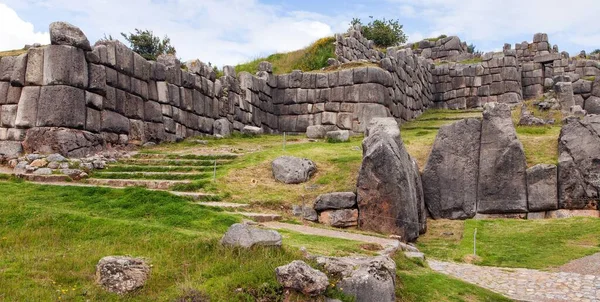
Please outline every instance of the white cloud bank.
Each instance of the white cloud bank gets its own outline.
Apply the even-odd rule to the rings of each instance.
[[[0,3],[0,50],[5,50],[20,49],[26,44],[31,44],[35,43],[48,44],[50,40],[48,32],[35,32],[33,24],[22,20],[13,9],[4,4]]]

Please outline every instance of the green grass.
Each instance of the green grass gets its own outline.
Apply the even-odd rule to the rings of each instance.
[[[596,77],[594,76],[586,76],[588,77],[583,77],[583,79],[589,81],[593,81],[591,82],[595,81]]]
[[[217,160],[222,161],[220,160],[234,159],[238,157],[236,155],[228,154],[215,154],[207,155],[185,154],[166,154],[159,152],[153,152],[150,150],[144,150],[133,156],[133,158],[150,159],[159,159],[163,158],[170,159],[198,160],[210,161]]]
[[[169,167],[161,166],[155,166],[145,165],[141,166],[135,165],[130,165],[112,164],[103,171],[116,172],[195,172],[212,171],[215,167],[207,166],[173,166]],[[217,165],[217,170],[221,169],[221,167]]]
[[[400,301],[412,302],[421,301],[510,301],[511,300],[493,292],[433,271],[427,268],[423,261],[407,259],[399,253],[395,258],[399,286],[396,287],[396,294]]]
[[[294,70],[311,71],[318,70],[327,66],[327,59],[331,58],[335,58],[335,37],[327,37],[318,40],[309,46],[303,49],[286,53],[278,53],[262,58],[258,58],[249,62],[237,65],[235,69],[237,73],[244,71],[254,74],[258,71],[259,62],[266,61],[271,62],[273,67],[273,73],[280,74],[289,73]]]
[[[208,166],[213,167],[216,162],[213,160],[191,160],[185,159],[181,160],[175,159],[137,159],[133,160],[129,159],[123,159],[115,166],[122,165],[126,165],[149,166],[196,166],[203,167]],[[230,163],[232,160],[216,160],[217,166]]]
[[[428,255],[433,258],[456,261],[464,261],[465,257],[473,253],[473,232],[477,228],[477,254],[480,258],[477,264],[489,266],[512,267],[520,267],[538,269],[548,269],[560,266],[568,262],[600,251],[600,219],[578,217],[577,218],[540,220],[517,220],[513,219],[485,220],[472,220],[451,222],[445,221],[429,221],[428,225],[430,229],[426,235],[419,239],[419,248]],[[442,232],[449,232],[454,234],[445,236]]]
[[[136,179],[159,180],[198,180],[210,178],[213,175],[209,173],[195,174],[155,174],[133,173],[109,173],[95,172],[92,176],[93,178],[108,179]]]

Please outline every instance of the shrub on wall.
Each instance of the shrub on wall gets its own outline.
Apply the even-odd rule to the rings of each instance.
[[[124,34],[126,33],[120,33],[130,44],[133,51],[139,54],[148,60],[156,60],[157,57],[162,54],[175,54],[176,50],[170,43],[170,39],[167,35],[161,40],[159,37],[155,36],[151,30],[140,30],[136,28],[134,33]]]
[[[407,38],[403,31],[403,25],[399,24],[399,20],[374,19],[371,15],[372,21],[365,25],[363,25],[360,19],[354,18],[351,22],[352,26],[359,24],[362,26],[362,33],[365,38],[373,41],[379,47],[388,47],[402,44],[406,42]]]

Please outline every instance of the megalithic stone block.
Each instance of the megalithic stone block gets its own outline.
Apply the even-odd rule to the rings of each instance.
[[[88,68],[83,50],[71,46],[59,45],[51,45],[44,49],[44,68],[43,85],[67,85],[82,88],[88,88]]]
[[[84,90],[69,86],[61,85],[56,85],[52,86],[43,86],[41,89],[38,107],[37,121],[36,126],[41,127],[65,127],[82,129],[85,125],[86,105]]]
[[[23,88],[19,102],[17,112],[15,124],[17,128],[30,128],[35,126],[36,124],[38,106],[38,102],[40,95],[41,87],[37,86],[28,86]]]

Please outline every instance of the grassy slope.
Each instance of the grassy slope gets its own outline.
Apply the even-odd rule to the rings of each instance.
[[[477,228],[477,255],[481,258],[476,264],[491,266],[514,267],[521,267],[539,269],[548,269],[559,266],[568,262],[600,251],[600,220],[592,218],[570,218],[568,219],[540,220],[478,220],[456,221],[441,220],[437,221],[430,220],[428,224],[428,233],[424,236],[419,238],[419,246],[422,251],[434,258],[456,261],[466,261],[465,257],[473,254],[473,233]]]
[[[355,242],[283,232],[285,248],[281,249],[263,249],[243,250],[222,248],[217,240],[237,218],[217,210],[212,210],[188,203],[185,199],[163,193],[134,188],[123,190],[71,187],[48,187],[18,182],[1,182],[0,219],[3,223],[0,234],[0,301],[171,301],[188,296],[207,296],[213,301],[283,301],[282,291],[275,279],[274,268],[302,257],[295,247],[306,246],[311,250],[328,254],[346,254],[354,251]],[[399,282],[397,292],[398,297],[405,301],[479,301],[502,300],[496,295],[474,286],[432,272],[397,255]],[[94,284],[95,263],[105,255],[129,255],[148,258],[152,266],[151,278],[143,289],[123,297],[105,292]],[[289,301],[306,301],[305,297],[296,296]]]
[[[17,56],[27,52],[27,50],[21,49],[15,49],[17,50],[0,51],[0,59],[1,57],[10,56]]]
[[[311,71],[320,69],[326,67],[327,59],[331,58],[335,58],[335,44],[334,46],[335,38],[333,37],[327,37],[318,40],[309,46],[303,49],[286,53],[277,53],[264,58],[259,58],[252,61],[235,66],[236,73],[237,72],[245,71],[254,74],[258,71],[259,62],[266,61],[271,62],[273,66],[273,72],[276,74],[280,74],[289,73],[293,70]]]

